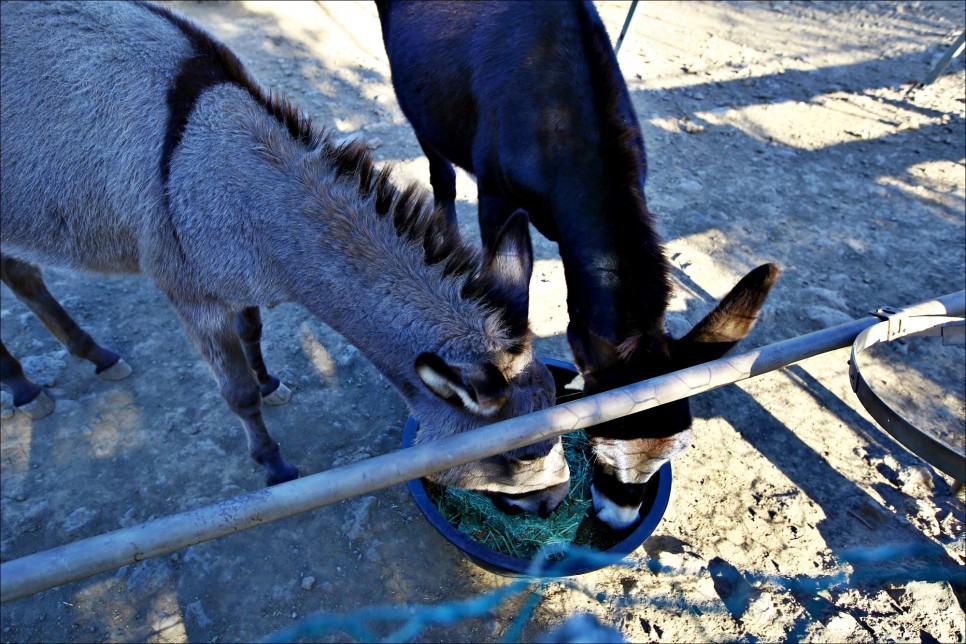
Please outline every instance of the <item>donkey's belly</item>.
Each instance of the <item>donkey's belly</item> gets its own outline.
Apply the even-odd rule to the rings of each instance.
[[[61,220],[55,225],[42,225],[50,222],[34,222],[34,225],[20,226],[5,216],[2,240],[2,253],[39,266],[54,266],[67,269],[91,271],[103,273],[136,273],[140,271],[140,256],[136,234],[123,226],[93,226],[87,221],[83,231],[79,231],[66,220]]]
[[[129,274],[141,272],[138,254],[128,255],[112,253],[107,255],[85,256],[79,253],[50,253],[36,247],[21,246],[12,244],[3,244],[2,253],[37,266],[43,266],[101,273]]]

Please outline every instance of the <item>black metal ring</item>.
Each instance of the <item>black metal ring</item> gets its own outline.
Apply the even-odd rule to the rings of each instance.
[[[944,335],[944,328],[960,328],[963,318],[940,316],[886,316],[885,321],[867,328],[857,336],[852,346],[849,364],[849,375],[853,390],[867,411],[886,432],[907,449],[934,467],[950,476],[956,481],[963,481],[966,476],[966,455],[935,437],[923,431],[904,418],[883,401],[862,376],[858,366],[857,357],[861,352],[877,344],[906,336]]]

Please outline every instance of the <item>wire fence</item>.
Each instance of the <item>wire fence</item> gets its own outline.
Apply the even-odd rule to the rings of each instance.
[[[836,553],[839,563],[832,572],[815,576],[767,574],[756,572],[740,572],[726,564],[716,566],[714,560],[700,570],[665,565],[653,557],[621,558],[572,545],[567,558],[600,567],[613,565],[636,570],[644,570],[671,580],[708,575],[732,591],[720,601],[693,601],[681,596],[644,596],[611,598],[621,610],[649,605],[661,610],[699,615],[716,612],[742,613],[747,610],[756,594],[766,591],[788,591],[805,606],[805,619],[794,630],[801,635],[809,618],[816,619],[827,602],[822,593],[872,585],[902,584],[914,581],[949,582],[962,594],[964,583],[963,567],[929,563],[932,548],[919,544],[893,544],[885,546],[848,548]],[[485,618],[496,619],[499,607],[514,600],[523,601],[499,641],[518,642],[539,607],[549,584],[561,584],[596,601],[601,601],[600,594],[580,582],[580,577],[559,577],[559,549],[541,551],[535,559],[528,575],[510,580],[504,585],[469,598],[436,604],[408,604],[373,606],[343,614],[321,612],[308,616],[290,627],[273,634],[263,641],[275,643],[310,641],[329,635],[347,636],[361,642],[408,642],[418,638],[428,627],[452,625],[465,620]],[[585,614],[578,614],[560,627],[543,633],[536,641],[553,642],[625,641],[619,630],[599,623]],[[914,571],[897,563],[911,559],[921,563]],[[788,635],[791,642],[797,639],[794,632]]]

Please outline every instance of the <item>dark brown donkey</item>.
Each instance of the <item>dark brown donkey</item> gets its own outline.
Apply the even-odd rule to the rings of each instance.
[[[0,41],[2,200],[0,236],[5,279],[75,352],[108,374],[121,364],[115,354],[99,347],[54,304],[33,264],[122,273],[145,272],[170,299],[193,342],[213,370],[226,402],[244,423],[252,456],[267,469],[270,484],[293,479],[299,472],[283,459],[261,416],[262,395],[278,389],[260,357],[258,306],[299,302],[355,345],[397,388],[420,423],[417,443],[455,434],[551,405],[555,389],[549,371],[533,357],[526,313],[532,254],[526,215],[509,218],[496,236],[492,254],[486,257],[466,246],[420,188],[396,189],[387,170],[375,170],[370,152],[361,142],[336,146],[286,103],[257,87],[231,52],[193,24],[162,7],[144,3],[41,3],[2,4]],[[496,494],[518,508],[545,513],[553,509],[567,491],[569,475],[559,438],[438,474],[437,482]],[[26,381],[16,360],[3,350],[3,381],[10,385],[21,408],[38,399],[40,388]]]
[[[427,157],[437,204],[455,221],[455,163],[476,175],[479,195],[479,220],[484,243],[492,249],[501,226],[518,207],[527,211],[535,228],[559,246],[567,284],[569,317],[568,338],[589,395],[721,356],[748,333],[778,272],[772,264],[759,267],[742,280],[711,315],[680,340],[667,336],[663,319],[670,292],[669,268],[645,201],[646,159],[636,115],[605,29],[590,2],[411,2],[376,0],[395,91]],[[593,494],[596,516],[617,530],[635,523],[647,480],[665,462],[689,443],[691,418],[687,400],[590,429],[595,457]]]

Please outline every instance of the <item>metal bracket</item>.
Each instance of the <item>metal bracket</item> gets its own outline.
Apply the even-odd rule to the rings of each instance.
[[[903,334],[903,323],[905,318],[894,308],[886,306],[887,307],[880,307],[873,311],[870,311],[869,314],[879,318],[887,323],[886,340],[891,340]]]

